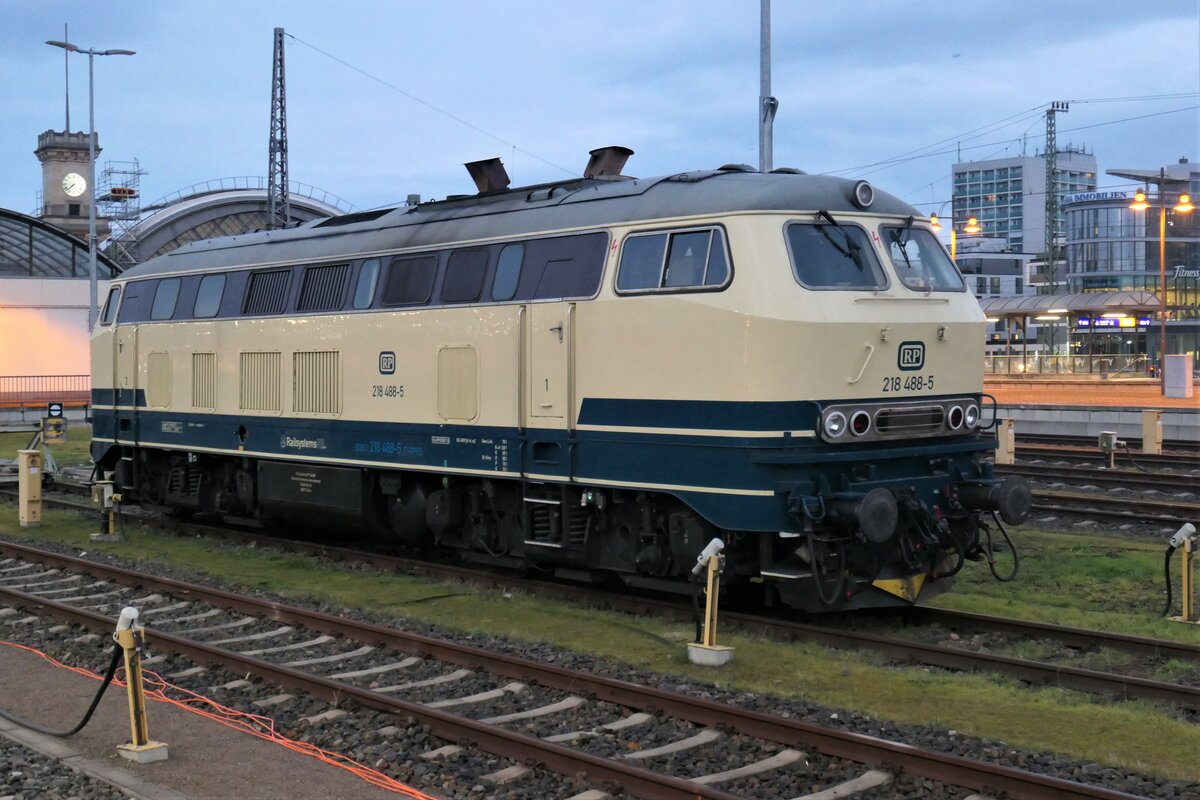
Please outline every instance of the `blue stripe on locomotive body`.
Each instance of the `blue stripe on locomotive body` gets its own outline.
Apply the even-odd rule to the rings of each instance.
[[[95,409],[93,457],[100,458],[108,445],[106,433],[118,430],[120,418],[128,420],[132,428],[117,435],[117,444],[336,465],[403,469],[517,480],[523,471],[549,481],[575,479],[579,484],[657,491],[675,495],[720,529],[768,532],[798,530],[798,523],[787,510],[791,494],[816,495],[823,480],[833,492],[863,492],[876,487],[911,487],[930,505],[956,472],[968,478],[976,476],[976,456],[992,449],[992,442],[979,435],[866,445],[829,445],[817,438],[694,434],[697,429],[718,430],[712,423],[743,431],[795,429],[794,423],[815,420],[818,403],[781,403],[613,400],[584,400],[580,419],[599,425],[657,428],[655,432],[530,429],[465,425],[416,424],[171,412],[146,409]],[[528,449],[536,441],[543,456],[557,443],[558,457],[535,460]],[[689,429],[689,434],[661,432],[670,428]],[[246,426],[246,441],[239,439],[239,426]],[[854,471],[869,464],[867,475]]]

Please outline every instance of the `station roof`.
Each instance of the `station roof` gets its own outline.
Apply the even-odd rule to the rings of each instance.
[[[997,297],[987,298],[980,301],[981,308],[988,317],[1022,317],[1046,314],[1055,311],[1075,315],[1123,311],[1133,312],[1156,311],[1161,308],[1161,302],[1154,293],[1145,291],[1109,291],[1083,293]]]
[[[0,207],[0,277],[66,278],[87,276],[89,272],[89,259],[87,243],[63,230],[38,218]],[[120,271],[107,255],[97,252],[97,275],[100,280],[107,280]]]

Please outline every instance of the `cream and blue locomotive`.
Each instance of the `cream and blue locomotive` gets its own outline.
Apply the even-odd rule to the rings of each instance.
[[[797,609],[826,610],[910,603],[945,586],[966,558],[979,557],[986,516],[1020,522],[1029,507],[1028,488],[992,478],[982,390],[983,314],[944,249],[914,208],[862,182],[781,170],[765,175],[739,165],[641,180],[621,175],[628,149],[596,150],[583,179],[512,189],[498,160],[468,164],[480,193],[191,244],[131,269],[114,281],[92,341],[94,458],[132,500],[176,509],[315,525],[334,542],[352,530],[372,530],[408,545],[452,550],[471,560],[667,590],[684,589],[697,555],[714,536],[726,542],[726,587],[757,592]]]

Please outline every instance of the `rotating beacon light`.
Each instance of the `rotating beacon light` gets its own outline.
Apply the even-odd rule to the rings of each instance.
[[[688,644],[688,658],[692,663],[708,666],[721,666],[729,662],[733,655],[733,648],[717,645],[715,636],[720,586],[720,573],[723,561],[721,554],[725,544],[721,538],[713,538],[699,555],[696,563],[692,570],[692,576],[696,577],[707,569],[706,597],[705,616],[700,641]]]

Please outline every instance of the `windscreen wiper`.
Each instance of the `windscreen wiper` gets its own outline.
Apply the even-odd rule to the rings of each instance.
[[[865,269],[860,253],[862,248],[851,239],[843,226],[835,220],[827,210],[818,210],[817,216],[826,220],[839,231],[844,240],[844,246],[837,243],[822,225],[815,226],[820,233],[831,243],[838,252],[854,261],[860,272]]]

